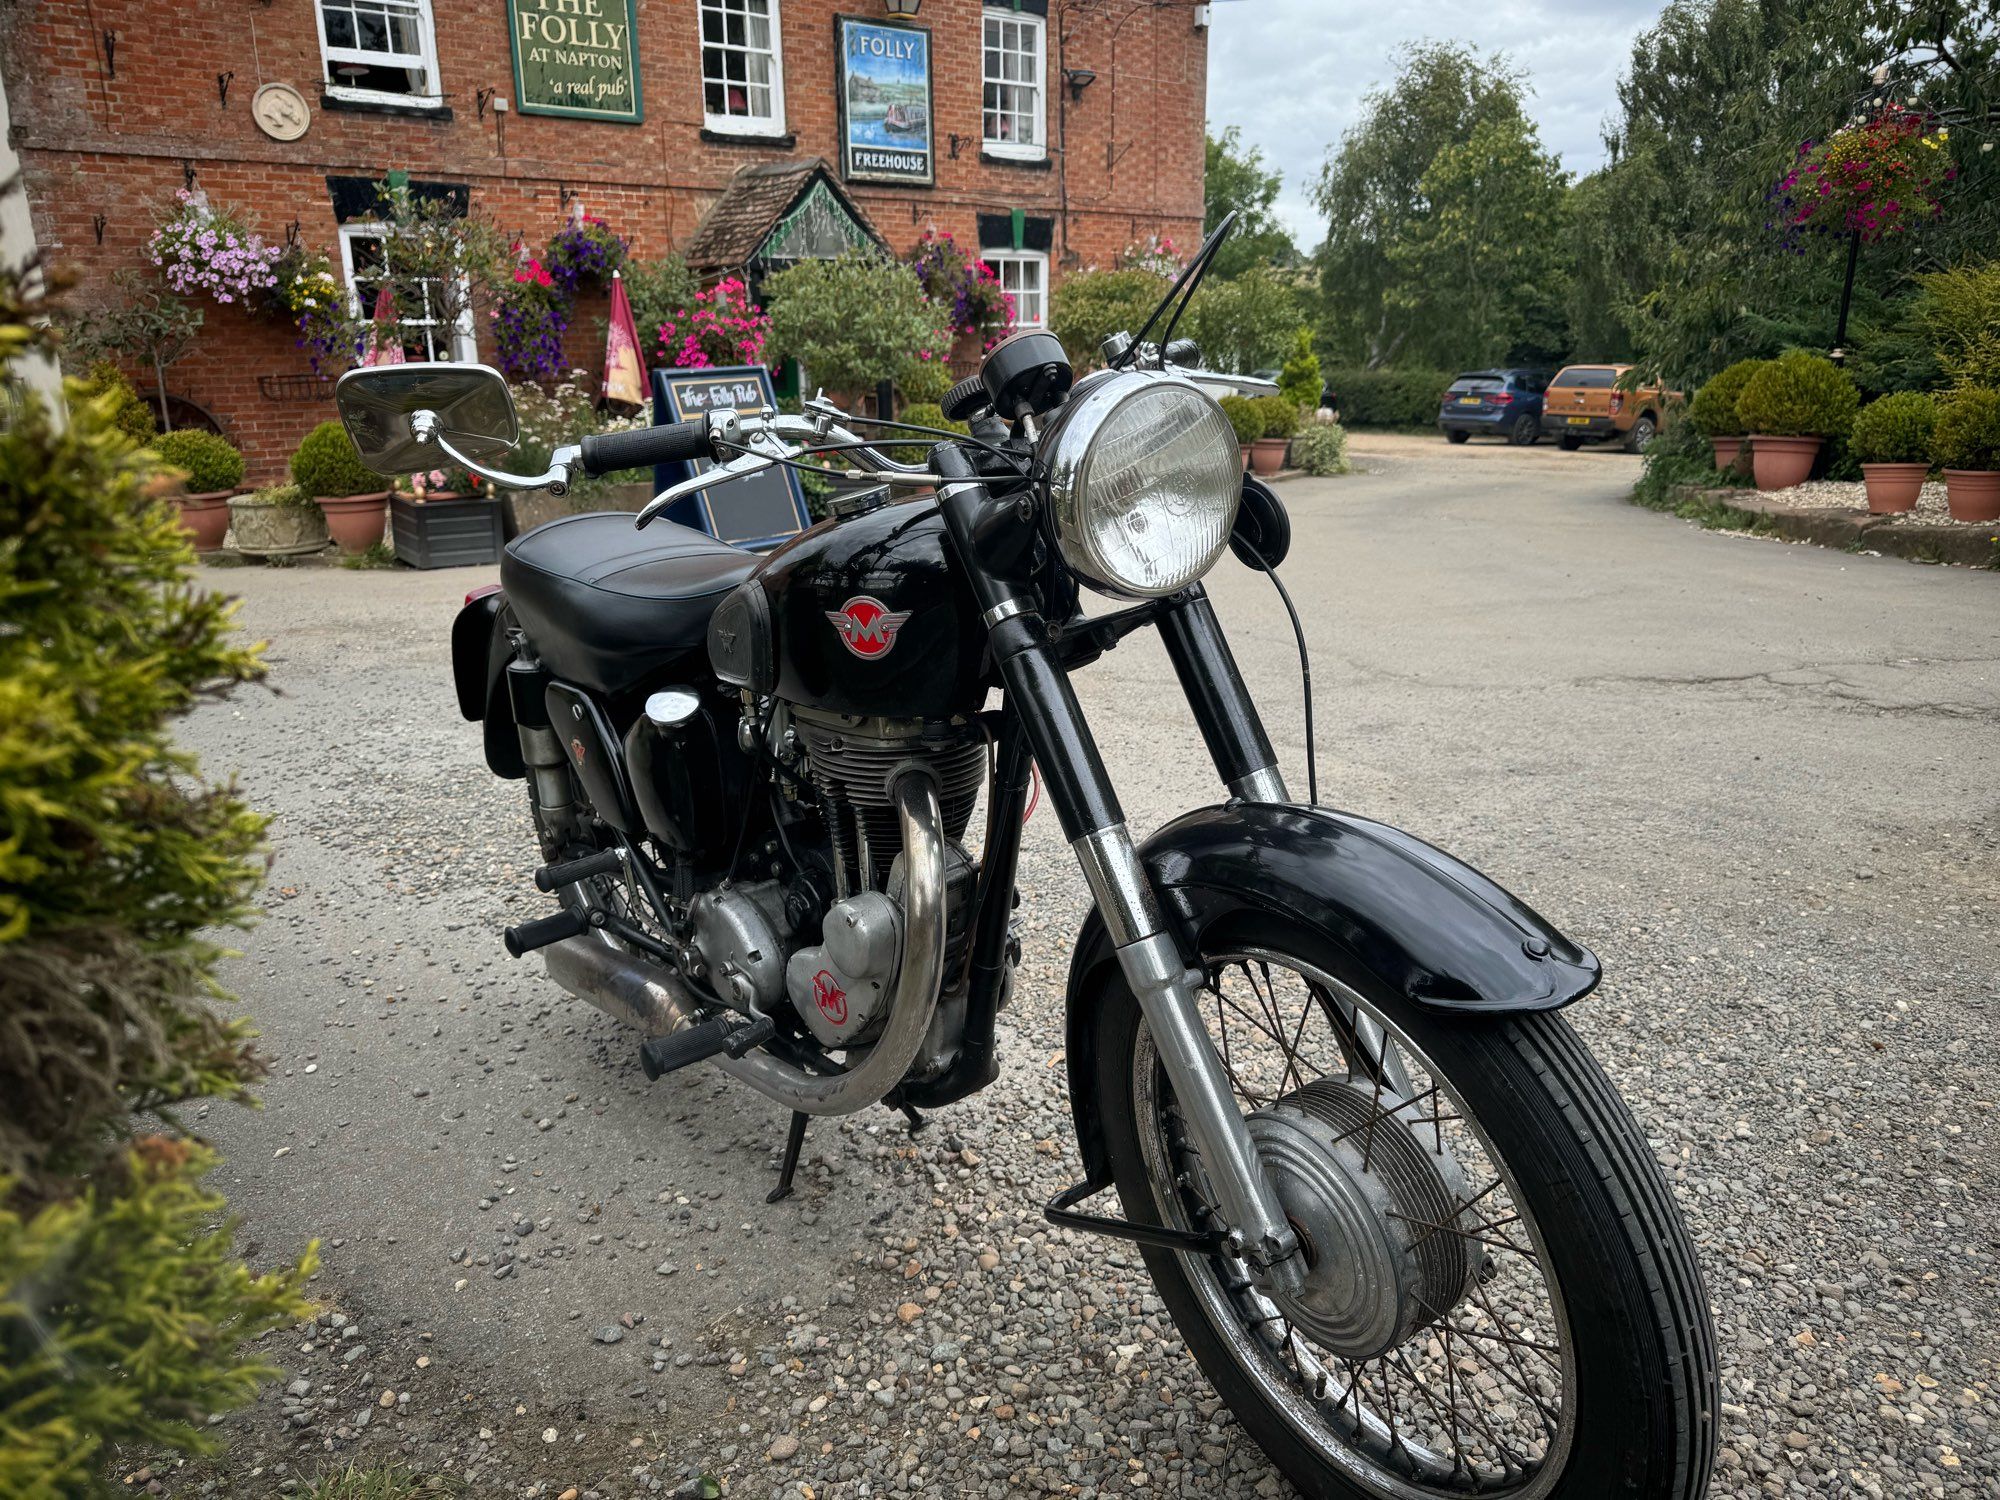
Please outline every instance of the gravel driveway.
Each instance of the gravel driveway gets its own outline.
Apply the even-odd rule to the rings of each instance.
[[[245,630],[270,639],[275,695],[250,690],[191,721],[192,743],[273,815],[269,914],[230,973],[276,1062],[260,1114],[218,1107],[205,1123],[229,1156],[220,1178],[262,1258],[323,1239],[322,1322],[265,1342],[288,1382],[227,1423],[228,1459],[159,1476],[168,1492],[266,1495],[345,1462],[400,1462],[484,1496],[671,1494],[706,1473],[742,1496],[1286,1493],[1177,1344],[1132,1250],[1048,1228],[1039,1205],[1078,1175],[1061,1070],[1061,977],[1084,889],[1046,809],[1028,829],[1026,970],[1004,1027],[1003,1081],[912,1138],[887,1110],[812,1126],[797,1199],[766,1207],[785,1119],[775,1107],[699,1068],[647,1087],[631,1035],[501,953],[497,929],[541,910],[520,787],[490,780],[451,699],[445,633],[460,595],[492,574],[316,569],[215,571],[208,581],[243,594]],[[1570,1014],[1614,1072],[1676,1181],[1710,1277],[1725,1369],[1720,1495],[2000,1496],[1996,1025],[2000,1012],[2000,578],[1714,534],[1619,503],[1636,470],[1622,455],[1360,438],[1357,476],[1285,485],[1298,536],[1287,572],[1313,639],[1324,799],[1404,825],[1489,871],[1603,956],[1606,985]],[[1136,830],[1216,795],[1163,654],[1142,636],[1078,679]],[[1304,783],[1295,653],[1269,585],[1226,560],[1211,586],[1298,791]]]

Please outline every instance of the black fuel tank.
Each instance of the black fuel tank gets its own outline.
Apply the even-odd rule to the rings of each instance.
[[[978,710],[992,681],[978,608],[950,553],[934,501],[923,499],[893,504],[838,523],[822,523],[773,552],[737,593],[759,591],[769,610],[732,596],[715,616],[708,639],[712,663],[720,677],[793,703],[851,715],[942,718]]]

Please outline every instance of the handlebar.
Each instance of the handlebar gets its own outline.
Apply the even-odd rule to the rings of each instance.
[[[594,476],[621,470],[652,467],[659,464],[713,457],[707,419],[695,419],[652,427],[583,437],[579,445],[579,465],[585,473]]]

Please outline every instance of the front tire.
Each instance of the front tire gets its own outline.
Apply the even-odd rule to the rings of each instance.
[[[1217,999],[1204,1018],[1254,1126],[1307,1088],[1275,1095],[1309,1068],[1298,1056],[1263,1074],[1273,1095],[1258,1095],[1247,1082],[1254,1018],[1222,994],[1223,977],[1237,964],[1257,992],[1257,970],[1276,1013],[1281,974],[1297,978],[1299,1029],[1323,1016],[1355,1088],[1359,1069],[1375,1078],[1376,1100],[1403,1098],[1367,1129],[1437,1141],[1468,1160],[1483,1145],[1499,1175],[1481,1192],[1473,1169],[1454,1179],[1470,1201],[1429,1227],[1477,1242],[1481,1266],[1463,1300],[1372,1361],[1326,1353],[1250,1285],[1238,1260],[1143,1248],[1161,1297],[1210,1381],[1268,1455],[1304,1495],[1332,1500],[1421,1500],[1466,1492],[1524,1500],[1698,1500],[1716,1454],[1716,1357],[1700,1273],[1664,1177],[1612,1083],[1558,1015],[1474,1016],[1427,1013],[1395,997],[1367,997],[1338,981],[1346,959],[1317,935],[1258,918],[1205,938],[1202,965]],[[1205,1217],[1199,1162],[1176,1154],[1176,1111],[1137,1004],[1115,972],[1093,1011],[1093,1067],[1110,1159],[1127,1215],[1137,1221],[1199,1229]],[[1506,1417],[1458,1409],[1483,1383],[1499,1386]],[[1519,1260],[1543,1272],[1550,1304],[1530,1310],[1518,1289],[1529,1284]],[[1351,1281],[1367,1261],[1359,1254],[1327,1257]],[[1292,1032],[1290,1008],[1266,1038]]]
[[[1446,435],[1449,442],[1455,445],[1461,445],[1468,441],[1470,434],[1464,430],[1448,429]]]
[[[1569,452],[1577,451],[1581,446],[1583,440],[1579,437],[1564,435],[1559,440],[1562,451]]]

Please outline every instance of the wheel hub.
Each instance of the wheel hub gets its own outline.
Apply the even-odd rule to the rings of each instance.
[[[1296,1293],[1273,1297],[1282,1314],[1326,1351],[1350,1359],[1368,1359],[1397,1347],[1457,1306],[1479,1269],[1479,1242],[1458,1231],[1466,1197],[1463,1172],[1432,1126],[1417,1121],[1421,1109],[1365,1080],[1319,1078],[1247,1117],[1249,1129],[1310,1262],[1304,1286]]]

